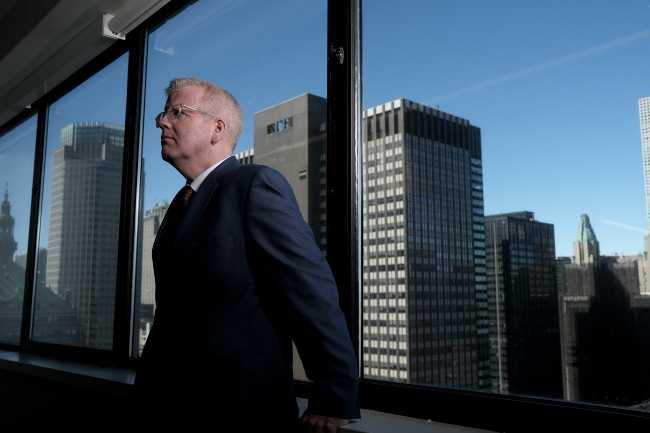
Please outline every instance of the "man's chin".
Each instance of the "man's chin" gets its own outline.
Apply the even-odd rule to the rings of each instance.
[[[171,159],[169,155],[165,153],[164,147],[161,151],[161,156],[164,161],[170,163],[171,165]]]

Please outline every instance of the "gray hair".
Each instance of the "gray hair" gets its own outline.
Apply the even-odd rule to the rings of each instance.
[[[209,106],[211,113],[224,120],[226,124],[226,142],[231,148],[234,151],[242,131],[244,122],[243,114],[240,105],[231,93],[221,87],[210,82],[193,78],[175,78],[170,81],[169,85],[165,90],[166,95],[169,97],[177,91],[187,86],[199,86],[205,88],[205,94],[203,97],[202,102]]]

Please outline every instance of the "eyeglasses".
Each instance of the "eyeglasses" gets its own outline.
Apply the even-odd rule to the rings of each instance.
[[[156,127],[158,127],[160,122],[166,114],[170,120],[175,120],[179,118],[183,114],[183,107],[194,111],[200,114],[205,115],[214,119],[218,118],[217,117],[208,113],[187,105],[185,104],[180,104],[177,108],[169,109],[171,110],[164,111],[158,114],[155,119],[156,121]]]

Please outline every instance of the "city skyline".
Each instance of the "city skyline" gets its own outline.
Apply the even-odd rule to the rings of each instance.
[[[487,352],[482,351],[481,330],[493,325],[498,313],[481,314],[489,305],[491,269],[485,265],[486,245],[482,221],[484,217],[480,130],[465,119],[401,98],[364,111],[364,163],[362,171],[364,182],[364,279],[363,302],[364,323],[364,366],[366,377],[464,389],[489,390]],[[260,113],[256,131],[257,139],[271,166],[285,167],[285,176],[303,180],[302,173],[321,173],[323,145],[309,156],[294,151],[318,140],[323,143],[322,123],[326,100],[312,95],[304,95],[285,107],[280,104]],[[521,274],[512,282],[514,295],[518,306],[526,305],[537,317],[537,323],[523,334],[538,333],[534,346],[542,345],[546,333],[558,337],[551,320],[557,307],[552,268],[553,225],[536,221],[532,211],[504,215],[518,221],[508,237],[517,236],[518,250],[512,249],[508,255],[513,260],[519,256]],[[78,181],[104,164],[97,156],[106,155],[117,170],[121,155],[123,129],[117,125],[77,123],[66,126],[61,132],[61,147],[54,151],[52,210],[81,209],[77,206],[61,205],[61,197],[69,196],[94,208],[92,197],[115,196],[119,188],[117,178],[105,183],[111,190],[89,195]],[[632,306],[643,314],[650,300],[639,292],[639,277],[643,259],[632,257],[616,258],[599,255],[596,237],[587,215],[582,214],[574,246],[575,266],[584,263],[609,263],[617,279],[620,275],[627,291],[636,294],[638,301]],[[495,388],[492,381],[492,392],[560,396],[557,386],[546,391],[541,385],[550,383],[549,371],[537,368],[536,382],[521,382],[521,369],[511,369],[505,374],[506,386]],[[575,367],[565,379],[565,399],[598,399],[604,392],[600,389],[587,388]],[[522,342],[506,346],[517,334],[510,332],[503,343],[509,353],[504,362],[516,355],[520,361],[538,356],[532,351],[524,352]],[[642,385],[630,398],[621,393],[625,388],[615,388],[625,404],[642,402],[646,395]],[[582,336],[573,327],[562,347],[572,347]],[[511,311],[503,317],[516,330],[518,320]],[[308,216],[311,207],[320,208],[321,202],[304,200]],[[528,256],[533,249],[542,251],[534,263]],[[608,365],[618,369],[618,359],[607,358]],[[56,265],[57,254],[49,243],[48,248]],[[61,226],[61,222],[52,216],[50,226]],[[73,259],[79,254],[71,249],[66,260]],[[525,283],[522,275],[531,272],[531,282]],[[544,353],[552,354],[552,337]],[[50,236],[56,236],[61,230],[50,227]],[[41,333],[49,328],[36,325],[35,330]],[[67,159],[80,161],[66,168]],[[305,130],[315,131],[311,137],[303,136]],[[148,328],[144,327],[138,341],[142,341]],[[95,232],[82,227],[87,237]],[[307,124],[305,113],[315,118]],[[77,318],[85,328],[83,313]],[[503,215],[485,216],[491,221]],[[540,294],[545,294],[548,302],[541,302]],[[85,247],[85,242],[73,242],[78,247]],[[487,253],[488,262],[497,258]],[[48,283],[59,295],[56,284]],[[525,361],[526,368],[532,368],[531,361]],[[525,238],[523,232],[537,233]],[[583,397],[577,389],[587,389]],[[75,224],[75,218],[62,218]],[[382,361],[381,349],[388,358]],[[157,208],[145,210],[145,216]],[[516,274],[514,266],[507,273]],[[533,300],[526,300],[527,290]],[[609,382],[600,388],[608,390]]]
[[[555,225],[557,256],[570,256],[579,214],[590,214],[604,254],[636,254],[643,250],[643,236],[647,227],[639,121],[638,100],[650,95],[650,84],[642,72],[650,69],[650,58],[637,55],[650,50],[649,7],[643,2],[636,0],[620,4],[576,2],[562,5],[563,15],[554,14],[555,7],[506,3],[493,5],[458,3],[412,1],[412,7],[387,11],[389,3],[375,2],[364,7],[363,107],[403,97],[428,103],[470,120],[483,130],[486,214],[526,210]],[[151,50],[147,92],[145,96],[144,154],[148,177],[158,179],[156,186],[145,192],[145,209],[172,198],[183,180],[160,158],[158,134],[151,119],[164,107],[164,88],[171,77],[193,75],[212,80],[229,89],[241,101],[247,123],[237,152],[253,147],[252,122],[254,113],[304,93],[325,95],[325,54],[313,49],[324,41],[326,7],[289,1],[295,8],[286,16],[269,5],[268,26],[275,22],[280,32],[258,41],[254,33],[213,58],[207,52],[199,65],[184,61],[180,50],[173,53],[160,47]],[[102,84],[95,89],[93,98],[80,98],[60,106],[50,114],[50,131],[73,121],[104,121],[124,124],[123,112],[114,108],[127,88],[119,82],[126,79],[126,56],[97,74]],[[424,22],[435,18],[440,35],[447,35],[436,44],[435,34],[424,55],[413,57],[412,77],[383,59],[386,46],[409,46],[409,40],[426,37]],[[225,68],[218,61],[242,48],[253,59],[264,59],[263,71],[253,64],[243,80],[238,68]],[[288,30],[301,32],[300,44],[283,59],[267,58],[268,47],[277,45]],[[210,7],[199,1],[161,32],[186,31],[193,19]],[[391,18],[399,23],[413,22],[412,33],[386,32]],[[235,21],[250,13],[251,1],[229,11]],[[25,239],[29,221],[19,217],[16,226],[17,238]],[[0,184],[9,182],[9,191],[20,176],[11,166]],[[282,86],[259,86],[252,79],[255,73],[265,74],[264,82],[279,82]],[[451,17],[463,13],[468,27],[453,29]],[[29,208],[28,197],[14,197],[15,209]],[[183,45],[185,57],[201,48]],[[19,254],[26,254],[26,243],[18,241]],[[164,38],[156,30],[151,39],[164,43]],[[508,175],[522,181],[507,187]],[[522,34],[518,40],[505,37],[509,33]],[[616,81],[615,85],[602,88],[599,83]],[[578,193],[568,188],[582,183]],[[580,22],[580,33],[575,33],[575,22]],[[447,96],[436,103],[436,95]]]
[[[589,214],[600,239],[603,254],[636,254],[643,250],[643,236],[647,226],[638,104],[638,99],[650,96],[650,84],[643,71],[650,70],[650,58],[639,54],[650,51],[650,9],[645,1],[635,0],[623,3],[578,1],[529,4],[505,1],[492,4],[410,0],[408,8],[395,8],[387,1],[363,5],[363,108],[405,97],[470,120],[483,131],[486,214],[495,214],[527,210],[555,226],[557,256],[570,256],[580,214]],[[199,2],[152,34],[144,112],[144,158],[149,179],[158,180],[145,194],[144,208],[170,200],[183,182],[172,167],[160,160],[159,136],[152,119],[164,107],[164,87],[173,76],[194,76],[214,81],[231,91],[240,100],[247,123],[236,152],[252,148],[254,113],[306,93],[326,95],[325,3],[291,1],[282,8],[247,1],[220,12],[232,22],[243,22],[255,7],[266,16],[263,25],[211,29],[217,37],[236,41],[227,46],[207,47],[188,38],[174,39],[173,35],[199,31],[202,16],[215,14],[208,3]],[[124,124],[123,111],[114,110],[113,94],[125,91],[125,87],[115,82],[127,66],[123,58],[98,74],[106,83],[94,89],[93,98],[79,98],[51,113],[51,122],[102,121]],[[294,32],[301,35],[282,56],[272,56]],[[0,179],[0,185],[9,182],[10,193],[17,173],[7,172],[8,179]],[[27,220],[18,218],[16,232],[27,232]],[[453,26],[457,16],[464,16],[464,27]],[[410,32],[389,31],[407,23]],[[15,197],[15,209],[21,209],[24,198]],[[19,241],[19,253],[25,254],[26,243]],[[396,47],[388,59],[386,47]],[[414,40],[430,42],[413,45]]]

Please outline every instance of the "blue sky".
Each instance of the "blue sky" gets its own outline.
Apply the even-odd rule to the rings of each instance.
[[[534,212],[538,220],[555,225],[557,255],[572,256],[572,244],[582,214],[588,214],[601,246],[601,253],[635,254],[643,250],[643,237],[647,223],[637,100],[650,94],[650,0],[586,0],[533,2],[510,0],[412,0],[404,1],[366,0],[363,4],[363,107],[367,108],[403,97],[467,119],[482,130],[485,206],[486,215],[525,210]],[[201,0],[153,31],[149,40],[143,141],[145,164],[145,210],[164,200],[170,200],[184,182],[173,168],[160,160],[159,134],[152,119],[165,106],[164,87],[172,77],[194,76],[216,82],[231,91],[240,100],[247,122],[237,152],[253,147],[253,113],[305,93],[326,96],[326,3],[321,0],[229,0],[217,2]],[[125,93],[120,83],[126,73],[126,56],[64,98],[52,113],[49,138],[54,147],[61,128],[72,121],[106,121],[123,124]],[[14,213],[25,210],[25,200],[10,195]],[[17,220],[16,233],[26,233],[27,223]]]
[[[494,0],[490,1],[408,1],[400,4],[415,5],[418,12],[392,7],[390,3],[366,1],[364,5],[364,108],[402,97],[423,103],[469,120],[482,131],[485,202],[486,215],[524,210],[534,211],[537,220],[555,225],[557,254],[570,256],[581,213],[588,214],[603,253],[635,254],[643,250],[643,236],[647,225],[637,99],[650,95],[650,1],[559,1],[531,2]]]

